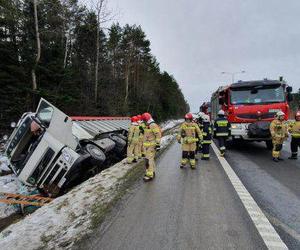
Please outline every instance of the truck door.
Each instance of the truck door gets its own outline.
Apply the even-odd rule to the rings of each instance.
[[[74,150],[76,149],[77,143],[72,133],[72,122],[71,118],[47,101],[45,99],[41,98],[40,102],[37,109],[36,114],[37,119],[46,127],[47,132],[51,134],[54,138]]]

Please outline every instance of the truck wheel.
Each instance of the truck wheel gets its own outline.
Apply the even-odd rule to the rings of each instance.
[[[269,141],[264,141],[266,142],[266,146],[268,150],[272,150],[273,148],[273,144],[271,140],[267,140]]]
[[[97,163],[97,165],[103,163],[106,159],[106,157],[103,151],[98,147],[92,144],[87,144],[85,147],[86,150]]]

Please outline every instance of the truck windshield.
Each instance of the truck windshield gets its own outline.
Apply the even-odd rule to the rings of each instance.
[[[230,101],[231,99],[231,104],[258,104],[275,103],[284,102],[285,98],[284,91],[282,86],[274,85],[270,85],[272,86],[257,86],[249,88],[232,88],[231,90]]]
[[[50,122],[54,111],[52,106],[51,106],[46,102],[42,101],[36,114],[37,117],[41,123],[47,127],[49,127]]]

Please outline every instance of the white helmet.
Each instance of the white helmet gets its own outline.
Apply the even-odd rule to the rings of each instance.
[[[205,114],[204,116],[203,114],[203,121],[206,122],[210,122],[210,120],[209,116]]]
[[[276,117],[285,116],[285,113],[281,111],[279,111],[276,113]]]
[[[224,116],[225,114],[224,110],[219,110],[218,115],[219,115],[222,116],[220,115]]]

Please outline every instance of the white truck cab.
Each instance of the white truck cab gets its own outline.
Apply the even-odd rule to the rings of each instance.
[[[67,188],[77,184],[105,168],[110,155],[114,152],[114,148],[118,148],[117,154],[122,157],[126,148],[126,129],[121,129],[117,131],[110,131],[106,133],[100,133],[94,136],[53,105],[42,98],[35,113],[26,113],[22,116],[12,134],[7,142],[5,153],[9,160],[9,166],[23,183],[30,186],[35,186],[44,192],[54,196]]]

